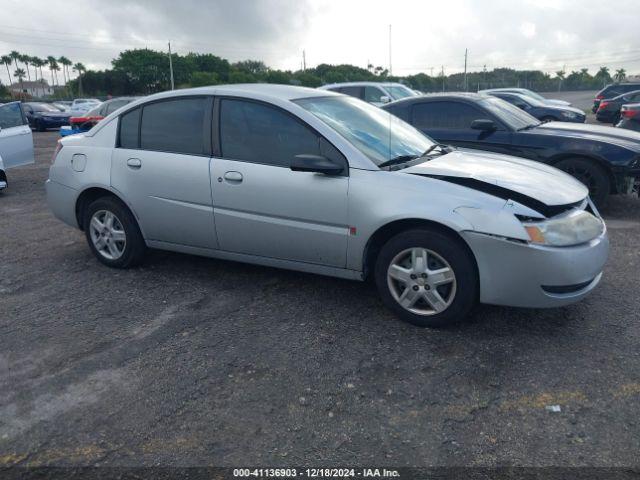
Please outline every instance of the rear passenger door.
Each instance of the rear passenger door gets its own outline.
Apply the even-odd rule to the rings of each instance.
[[[231,252],[345,268],[346,254],[349,231],[347,219],[348,166],[345,157],[326,140],[295,116],[273,105],[244,99],[221,98],[216,108],[219,127],[218,157],[211,161],[211,175],[215,220],[220,249]],[[299,154],[323,155],[344,165],[344,175],[332,176],[309,172],[292,171],[290,167],[292,159]]]
[[[217,244],[214,225],[209,172],[211,149],[211,120],[213,101],[212,97],[198,96],[194,97],[180,97],[148,103],[120,115],[118,141],[112,156],[111,180],[113,188],[121,192],[132,208],[139,220],[146,240],[205,248],[216,248]]]
[[[20,102],[14,102],[0,105],[0,154],[5,168],[9,168],[34,162],[34,153],[32,133],[25,116],[23,113]]]
[[[496,122],[497,130],[489,132],[472,129],[470,124],[475,120],[481,119],[495,121],[492,117],[482,110],[466,102],[452,101],[436,101],[432,102],[414,103],[411,114],[411,124],[431,137],[442,143],[463,147],[494,151],[500,153],[507,153],[511,151],[511,132],[507,131],[505,127]]]

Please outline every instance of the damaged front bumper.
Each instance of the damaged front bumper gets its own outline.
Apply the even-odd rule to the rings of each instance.
[[[609,250],[609,242],[606,232],[587,243],[568,247],[547,247],[471,231],[462,232],[463,237],[472,250],[477,261],[480,280],[480,302],[490,304],[534,308],[558,307],[576,302],[588,295],[600,281]]]

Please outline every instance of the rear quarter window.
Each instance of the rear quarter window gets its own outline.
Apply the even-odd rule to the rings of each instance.
[[[137,108],[126,113],[120,117],[118,145],[120,148],[137,149],[139,146],[139,127],[141,108]]]

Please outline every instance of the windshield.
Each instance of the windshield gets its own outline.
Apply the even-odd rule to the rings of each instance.
[[[540,125],[540,122],[534,117],[515,106],[501,99],[494,97],[488,97],[480,101],[482,105],[509,127],[515,130],[519,130],[528,127]]]
[[[539,94],[530,90],[523,90],[515,91],[515,92],[537,100],[542,103],[543,103],[547,102],[545,98]]]
[[[345,96],[335,97],[301,98],[295,102],[335,130],[377,165],[395,158],[403,156],[412,156],[419,157],[435,142],[407,123],[379,108],[354,98]]]
[[[414,92],[408,88],[402,85],[398,85],[390,86],[386,85],[385,88],[393,99],[396,100],[412,96],[416,96]]]
[[[531,106],[538,107],[543,107],[547,106],[544,102],[540,101],[536,98],[535,97],[524,94],[516,94],[517,97],[524,102],[525,102]]]

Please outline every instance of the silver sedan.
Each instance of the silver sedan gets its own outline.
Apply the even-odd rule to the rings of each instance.
[[[360,280],[372,277],[385,304],[403,320],[422,326],[445,326],[466,317],[476,302],[525,307],[557,307],[580,300],[596,287],[601,278],[609,247],[605,226],[582,184],[552,167],[512,157],[441,146],[397,118],[360,100],[330,92],[280,85],[235,85],[166,92],[135,101],[108,116],[88,133],[60,140],[47,184],[48,202],[56,217],[85,232],[90,250],[108,267],[125,268],[140,264],[148,247]]]

